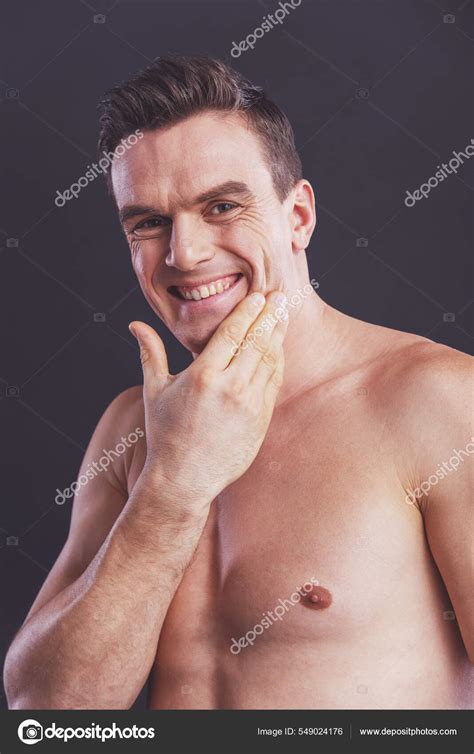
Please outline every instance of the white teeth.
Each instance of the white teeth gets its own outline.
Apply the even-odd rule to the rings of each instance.
[[[187,300],[193,300],[198,301],[221,293],[230,288],[233,282],[222,283],[222,281],[218,281],[200,287],[189,290],[190,289],[179,288],[181,295]]]

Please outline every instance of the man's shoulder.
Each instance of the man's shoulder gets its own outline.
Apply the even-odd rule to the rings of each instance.
[[[434,402],[441,400],[449,404],[468,399],[472,383],[474,361],[471,356],[444,345],[432,342],[417,336],[412,336],[408,339],[395,337],[387,350],[382,357],[375,371],[382,390],[388,392],[394,400],[415,401],[421,407],[427,407]]]
[[[130,420],[140,418],[144,416],[143,395],[143,386],[137,385],[126,389],[116,396],[109,405],[104,415],[111,422],[126,423]]]
[[[381,419],[397,445],[404,448],[407,455],[434,457],[457,444],[468,442],[472,434],[473,358],[450,347],[413,336],[407,339],[394,337],[384,354],[373,367],[371,379],[373,402]]]
[[[412,395],[418,399],[434,397],[451,392],[457,386],[462,388],[472,373],[474,360],[466,354],[444,345],[436,343],[422,336],[397,330],[351,318],[345,317],[347,340],[350,344],[349,351],[348,369],[342,373],[343,382],[352,384],[356,382],[367,387],[374,398],[380,398],[392,402],[399,397]]]
[[[128,478],[130,469],[137,459],[143,459],[145,455],[145,420],[142,394],[143,386],[136,386],[125,390],[115,397],[106,409],[99,421],[89,444],[86,456],[86,460],[96,460],[106,452],[113,456],[114,462],[109,468],[114,471],[106,477],[112,482],[115,478],[116,485],[125,493],[128,488]]]
[[[106,409],[98,423],[91,444],[110,448],[115,446],[120,440],[123,444],[123,438],[133,432],[138,434],[137,430],[140,430],[139,437],[144,437],[145,420],[142,393],[142,386],[136,386],[125,390],[115,397]],[[127,455],[129,451],[124,454]]]

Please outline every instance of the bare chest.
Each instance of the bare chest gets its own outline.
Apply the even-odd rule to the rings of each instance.
[[[150,705],[158,707],[349,707],[405,704],[415,679],[424,678],[423,687],[437,689],[425,704],[447,706],[455,703],[460,665],[464,662],[462,644],[456,624],[441,618],[453,608],[430,553],[419,512],[407,503],[387,445],[377,429],[353,415],[351,422],[336,406],[322,426],[307,420],[303,410],[294,422],[274,424],[250,470],[216,499],[197,549],[170,606],[161,633],[154,669]],[[373,695],[362,700],[357,689],[368,687]]]
[[[300,642],[353,637],[397,614],[407,616],[407,605],[420,603],[418,590],[438,591],[419,513],[406,504],[395,474],[373,438],[339,426],[337,419],[324,432],[308,423],[298,426],[273,428],[250,470],[215,500],[199,546],[169,610],[164,632],[169,628],[175,644],[179,635],[185,641],[212,642],[223,650],[258,626],[261,642]],[[418,575],[417,581],[407,578],[407,563]]]

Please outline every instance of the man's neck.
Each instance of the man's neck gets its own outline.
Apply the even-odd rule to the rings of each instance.
[[[285,364],[284,379],[277,400],[277,407],[294,398],[306,390],[316,386],[330,378],[340,362],[338,355],[343,346],[345,329],[341,326],[344,316],[324,303],[315,292],[311,291],[299,304],[291,307],[291,292],[289,296],[289,322],[284,344]]]

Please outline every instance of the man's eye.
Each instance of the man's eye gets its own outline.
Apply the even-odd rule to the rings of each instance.
[[[163,219],[158,217],[154,218],[150,218],[139,223],[134,227],[134,231],[144,229],[146,230],[155,228],[162,227],[163,223]]]
[[[222,214],[231,210],[235,208],[237,206],[236,205],[229,202],[221,202],[217,204],[211,209],[211,214],[218,214],[216,215]]]
[[[132,229],[128,231],[133,237],[144,239],[157,237],[161,235],[161,231],[171,222],[166,218],[157,216],[147,218],[137,223]]]

